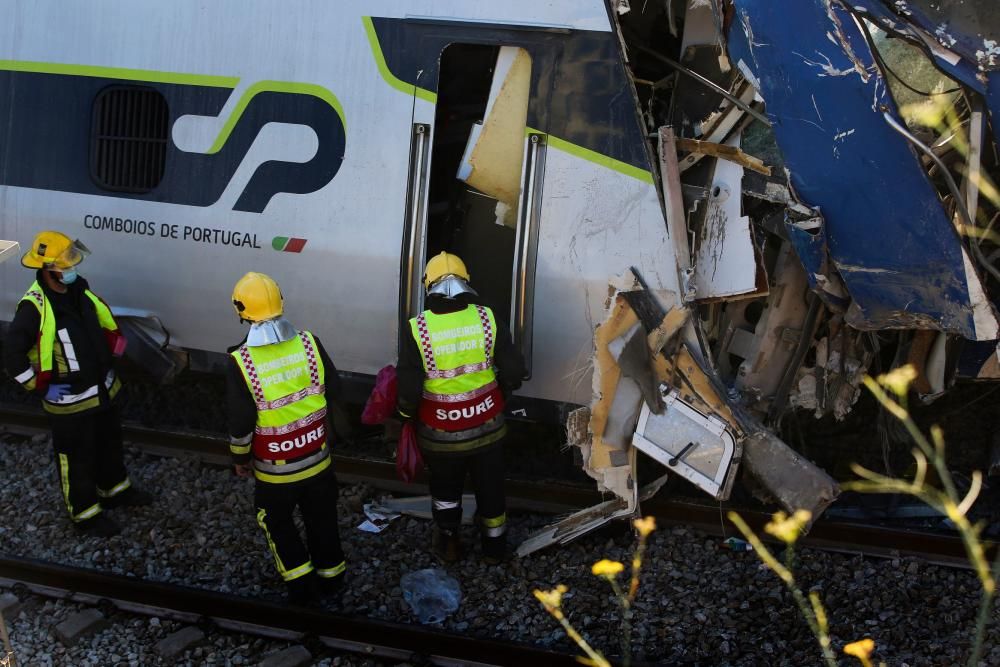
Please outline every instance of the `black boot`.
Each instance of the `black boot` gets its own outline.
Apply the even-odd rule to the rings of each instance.
[[[112,497],[101,499],[101,506],[108,509],[129,506],[147,506],[153,503],[153,496],[149,493],[134,487],[129,488]]]
[[[458,528],[452,529],[445,528],[435,525],[432,536],[432,551],[435,557],[439,559],[442,563],[450,563],[458,561],[461,557],[461,544]]]
[[[482,559],[485,564],[490,565],[498,565],[510,561],[514,555],[513,549],[506,544],[506,535],[496,537],[482,536]]]
[[[287,599],[289,603],[297,606],[308,607],[314,607],[318,606],[319,602],[317,579],[316,574],[310,573],[286,583],[287,591]]]
[[[107,538],[120,534],[120,527],[114,520],[102,513],[99,513],[92,518],[74,523],[74,529],[79,533],[83,535]]]
[[[341,574],[334,577],[327,578],[319,577],[319,583],[318,592],[324,606],[329,607],[340,607],[342,603],[343,592],[345,587],[345,575]]]

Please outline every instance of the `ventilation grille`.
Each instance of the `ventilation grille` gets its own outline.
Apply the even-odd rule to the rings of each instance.
[[[96,184],[108,190],[138,193],[148,192],[155,188],[163,178],[169,127],[169,111],[165,98],[155,89],[131,86],[115,86],[103,90],[94,102],[91,156],[91,175]]]

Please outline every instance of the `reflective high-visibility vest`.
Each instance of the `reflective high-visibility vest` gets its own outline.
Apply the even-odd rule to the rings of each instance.
[[[439,431],[454,432],[474,429],[502,414],[504,400],[496,379],[493,363],[494,344],[497,333],[495,318],[489,308],[470,304],[465,310],[438,315],[429,310],[410,320],[411,331],[420,348],[425,375],[422,398],[417,415],[421,423]]]
[[[241,371],[257,407],[256,429],[246,442],[231,441],[230,451],[237,454],[252,452],[255,475],[258,480],[273,483],[290,483],[311,477],[331,466],[326,419],[325,372],[312,333],[301,331],[294,339],[270,345],[250,347],[243,345],[232,353]]]
[[[30,303],[38,310],[40,318],[37,340],[28,353],[32,376],[25,378],[19,375],[16,379],[30,390],[47,387],[53,380],[63,378],[79,369],[75,350],[65,329],[57,331],[56,319],[52,306],[36,280],[21,299]],[[67,395],[55,401],[43,400],[43,409],[54,414],[74,414],[100,405],[99,387],[94,385],[76,394]],[[98,320],[110,349],[115,349],[117,340],[123,336],[120,332],[109,307],[87,288],[84,292],[94,306]],[[114,398],[122,386],[112,368],[103,381],[110,398]],[[53,362],[56,358],[55,347],[57,336],[63,352],[58,357],[58,364]]]

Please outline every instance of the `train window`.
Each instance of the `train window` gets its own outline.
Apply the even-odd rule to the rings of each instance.
[[[472,284],[484,302],[506,321],[511,316],[512,284],[517,232],[517,213],[521,182],[532,59],[523,48],[476,44],[452,44],[445,49],[441,57],[429,186],[426,255],[427,259],[442,251],[454,252],[464,259],[472,276]]]
[[[166,100],[156,89],[138,86],[112,86],[102,90],[96,98],[93,107],[90,165],[91,177],[98,186],[108,190],[137,193],[149,192],[159,184],[164,174],[169,127],[169,112]]]

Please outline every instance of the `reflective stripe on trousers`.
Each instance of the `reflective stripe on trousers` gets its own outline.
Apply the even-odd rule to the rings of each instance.
[[[266,523],[266,510],[260,509],[257,514],[257,522],[263,531],[269,548],[274,559],[276,567],[283,580],[286,582],[292,581],[313,571],[313,565],[308,559],[305,563],[291,569],[286,568],[271,537],[271,535]]]
[[[65,453],[58,453],[61,487],[65,504],[72,520],[78,522],[91,518],[98,514],[102,509],[99,503],[96,503],[79,513],[74,513],[74,509],[70,499],[69,458]]]
[[[346,562],[344,561],[331,568],[317,568],[316,571],[317,575],[322,578],[333,578],[345,572],[346,568]]]
[[[506,512],[497,517],[490,518],[486,517],[480,517],[483,531],[486,537],[499,537],[504,535],[507,529],[506,520]]]
[[[130,488],[131,484],[129,479],[127,478],[107,491],[98,487],[97,492],[98,496],[102,498],[111,498]]]

